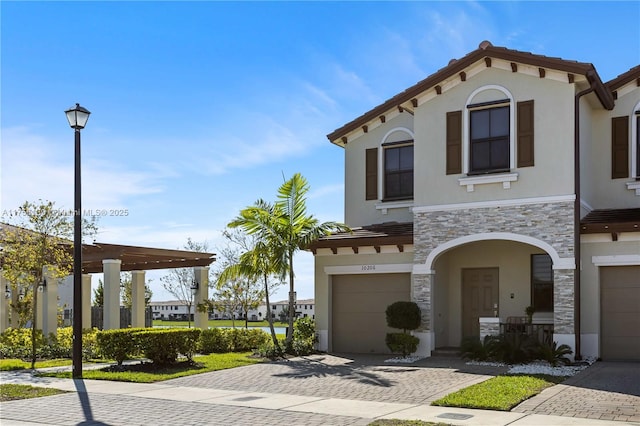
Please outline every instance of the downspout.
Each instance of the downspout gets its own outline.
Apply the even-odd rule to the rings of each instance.
[[[587,75],[591,86],[575,95],[574,114],[574,190],[575,194],[574,209],[574,254],[576,263],[576,267],[574,275],[574,316],[575,360],[581,360],[581,305],[580,301],[581,295],[581,259],[580,236],[580,226],[581,192],[580,180],[581,176],[580,169],[580,109],[579,105],[581,97],[595,91],[594,85],[595,81]]]

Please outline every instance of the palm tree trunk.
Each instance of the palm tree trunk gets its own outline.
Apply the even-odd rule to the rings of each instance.
[[[276,349],[277,353],[280,353],[281,351],[275,331],[273,323],[273,318],[271,310],[269,295],[268,281],[268,277],[265,273],[264,277],[265,295],[265,299],[267,307],[267,317],[269,324],[272,339],[274,346]]]
[[[288,348],[290,346],[293,339],[294,318],[295,314],[294,283],[293,260],[293,253],[291,250],[289,253],[289,278],[290,282],[289,301],[289,317],[287,334],[286,338],[287,346]]]

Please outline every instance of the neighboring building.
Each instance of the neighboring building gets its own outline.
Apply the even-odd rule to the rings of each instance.
[[[154,320],[188,320],[188,314],[191,313],[191,320],[193,320],[194,307],[192,304],[190,311],[186,302],[177,300],[171,301],[160,301],[156,302],[152,301],[149,304],[152,310],[152,315]]]
[[[174,320],[187,320],[187,306],[185,302],[179,301],[165,301],[155,302],[151,301],[150,305],[152,309],[153,319]],[[297,318],[306,317],[314,318],[314,299],[296,300],[296,314]],[[249,310],[248,315],[248,321],[261,321],[267,319],[266,310],[266,304],[261,304],[255,309]],[[288,301],[279,301],[272,304],[272,311],[276,319],[279,320],[281,315],[288,310]],[[209,313],[209,319],[231,319],[232,312],[217,309]],[[244,320],[244,312],[237,310],[233,314],[233,319],[240,320]],[[191,310],[192,316],[194,311],[194,307],[192,305]]]
[[[479,48],[329,134],[327,139],[345,150],[345,221],[354,231],[322,238],[310,247],[315,257],[315,293],[319,349],[337,352],[387,352],[385,307],[398,300],[414,300],[422,310],[422,325],[414,334],[420,338],[419,354],[428,357],[433,349],[459,346],[462,338],[497,332],[510,317],[524,317],[526,306],[535,306],[534,323],[546,324],[557,344],[569,344],[577,355],[640,361],[640,65],[603,84],[593,65],[496,47],[484,41]]]
[[[308,317],[315,320],[315,303],[314,299],[302,299],[300,300],[296,300],[295,308],[296,318],[304,318]],[[271,307],[272,313],[276,319],[286,318],[286,314],[289,308],[289,300],[283,300],[281,301],[271,303]],[[266,307],[265,309],[265,316],[266,314]]]

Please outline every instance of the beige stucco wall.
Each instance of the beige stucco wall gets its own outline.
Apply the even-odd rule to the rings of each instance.
[[[447,346],[458,346],[461,340],[462,274],[462,269],[492,267],[499,268],[499,316],[503,321],[510,316],[524,316],[525,307],[531,303],[530,267],[530,255],[536,253],[545,253],[536,247],[521,243],[509,241],[494,241],[470,243],[451,250],[442,255],[436,262],[436,282],[434,291],[437,299],[444,294],[445,305],[440,299],[435,303],[434,323],[436,338],[436,347]],[[514,298],[510,298],[513,292]]]
[[[408,222],[412,221],[412,215],[408,207],[388,209],[386,215],[382,210],[376,209],[376,205],[382,203],[378,200],[365,200],[365,153],[368,148],[380,148],[387,134],[394,129],[407,129],[413,132],[413,117],[407,113],[402,113],[358,138],[348,142],[345,148],[345,223],[352,227],[387,222],[393,221],[402,222]],[[388,141],[393,141],[411,139],[411,134],[399,130],[389,135]],[[379,159],[379,170],[382,163]],[[382,177],[379,171],[379,182]],[[378,197],[382,196],[380,189]]]
[[[415,205],[453,204],[468,202],[573,194],[573,111],[574,85],[497,69],[489,68],[418,107],[415,112],[415,126],[416,140],[414,156],[422,162],[417,164],[415,171],[415,187],[420,189],[415,192]],[[467,98],[478,88],[490,85],[498,85],[508,90],[513,97],[514,103],[535,99],[535,167],[511,169],[519,174],[518,181],[511,183],[511,188],[504,190],[501,183],[476,185],[474,192],[468,192],[457,180],[465,175],[446,175],[445,165],[446,127],[446,112],[462,110],[465,115]],[[504,99],[506,95],[496,90],[476,94],[472,103]]]
[[[629,178],[611,179],[611,157],[612,153],[611,142],[611,117],[626,116],[630,117],[629,140],[634,141],[637,136],[631,134],[631,121],[635,119],[634,110],[640,102],[640,86],[630,91],[628,87],[620,92],[627,92],[617,98],[613,111],[600,110],[594,111],[591,126],[591,131],[593,135],[591,147],[591,158],[584,166],[589,168],[585,175],[589,182],[587,186],[594,189],[590,192],[584,195],[584,199],[593,209],[630,208],[640,208],[640,196],[636,195],[635,191],[627,189],[626,183],[633,180]],[[629,164],[633,160],[630,149],[629,154]]]
[[[618,241],[611,241],[611,234],[596,234],[583,236],[583,242],[581,246],[582,271],[581,278],[581,304],[582,308],[581,323],[581,333],[599,333],[600,327],[600,284],[599,268],[593,262],[593,256],[610,256],[631,255],[640,256],[640,235],[637,233],[620,233]]]

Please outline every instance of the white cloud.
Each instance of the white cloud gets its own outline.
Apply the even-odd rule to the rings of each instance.
[[[73,158],[64,158],[55,142],[35,133],[25,127],[2,129],[1,188],[3,209],[13,209],[25,201],[46,200],[54,201],[59,208],[69,208],[73,207],[74,187],[74,169]],[[82,158],[82,193],[83,209],[103,209],[116,208],[125,204],[126,199],[143,195],[163,192],[163,173],[157,170],[147,171],[129,170],[120,163],[92,158]]]

